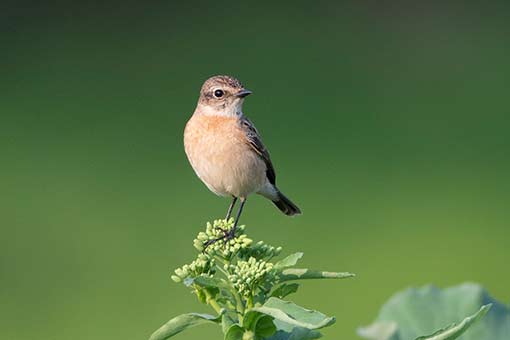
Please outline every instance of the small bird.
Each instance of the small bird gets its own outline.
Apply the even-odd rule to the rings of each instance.
[[[234,222],[234,226],[229,233],[224,236],[228,239],[234,237],[236,228],[242,211],[248,196],[253,193],[259,194],[269,199],[285,214],[290,216],[300,214],[300,209],[285,196],[280,191],[276,186],[276,175],[269,154],[252,122],[243,113],[242,108],[245,97],[253,93],[243,87],[239,80],[229,76],[219,75],[207,79],[202,86],[197,106],[192,116],[186,125],[184,133],[184,141],[185,151],[189,161],[196,174],[213,193],[222,196],[233,198],[227,212],[226,219],[228,220],[238,199],[241,203]]]

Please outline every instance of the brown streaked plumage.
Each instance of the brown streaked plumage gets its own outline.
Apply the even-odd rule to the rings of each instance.
[[[227,76],[216,76],[208,79],[202,86],[197,106],[193,115],[187,124],[184,133],[184,142],[186,154],[194,170],[198,176],[212,192],[222,196],[230,196],[234,199],[228,210],[227,219],[229,218],[233,207],[237,199],[241,199],[241,204],[234,223],[236,227],[247,196],[253,193],[257,193],[269,199],[283,212],[288,215],[300,214],[300,209],[281,193],[276,186],[276,175],[268,152],[261,140],[259,133],[254,126],[243,114],[242,107],[245,97],[251,93],[237,79]]]

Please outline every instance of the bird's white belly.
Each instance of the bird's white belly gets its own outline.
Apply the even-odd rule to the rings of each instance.
[[[254,159],[253,155],[233,155],[226,157],[203,157],[193,162],[193,168],[198,176],[206,185],[209,189],[218,195],[225,196],[245,197],[254,192],[258,191],[264,184],[265,171],[257,164],[258,160]]]
[[[252,193],[260,190],[267,183],[266,166],[264,162],[245,141],[235,121],[223,121],[219,124],[203,126],[203,122],[193,122],[193,117],[188,124],[184,137],[186,154],[195,172],[210,190],[218,195],[225,196],[245,197]]]

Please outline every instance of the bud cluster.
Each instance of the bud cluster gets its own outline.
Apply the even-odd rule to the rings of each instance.
[[[234,220],[216,220],[212,223],[207,223],[205,231],[199,233],[194,241],[195,248],[201,252],[193,262],[175,270],[175,275],[171,275],[173,281],[186,283],[187,278],[193,279],[201,275],[205,275],[211,277],[217,274],[216,269],[223,273],[233,286],[242,296],[247,297],[253,296],[259,289],[264,291],[266,286],[277,280],[276,274],[273,268],[274,264],[268,261],[280,254],[282,248],[269,245],[262,241],[255,243],[244,234],[244,226],[237,227],[234,237],[226,242],[223,238],[234,228]]]
[[[232,239],[226,241],[222,239],[234,228],[234,220],[232,219],[226,220],[222,219],[220,220],[215,220],[212,225],[209,221],[206,227],[206,231],[199,233],[193,243],[195,248],[200,251],[210,255],[217,255],[221,257],[229,259],[236,253],[243,249],[249,248],[253,241],[246,236],[243,232],[244,230],[244,226],[237,227],[235,235]],[[214,242],[210,244],[206,247],[207,242]]]
[[[171,276],[172,280],[176,282],[181,282],[189,277],[193,278],[203,274],[209,276],[213,276],[216,270],[215,267],[215,260],[211,257],[204,254],[199,254],[197,258],[193,262],[175,270],[175,275]]]
[[[273,267],[273,263],[267,262],[263,260],[258,260],[251,256],[247,261],[243,260],[239,260],[235,265],[230,265],[229,270],[232,274],[229,275],[228,278],[239,292],[241,294],[245,296],[252,294],[256,287],[263,282],[267,275],[271,274]]]
[[[248,248],[242,250],[240,256],[242,258],[246,258],[253,257],[257,259],[263,259],[267,261],[274,257],[279,255],[282,251],[282,247],[275,247],[267,244],[262,241],[260,241]]]

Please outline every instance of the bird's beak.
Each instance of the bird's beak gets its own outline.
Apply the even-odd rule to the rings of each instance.
[[[252,91],[245,89],[244,89],[240,91],[236,94],[236,97],[243,98],[253,93],[252,92]]]

